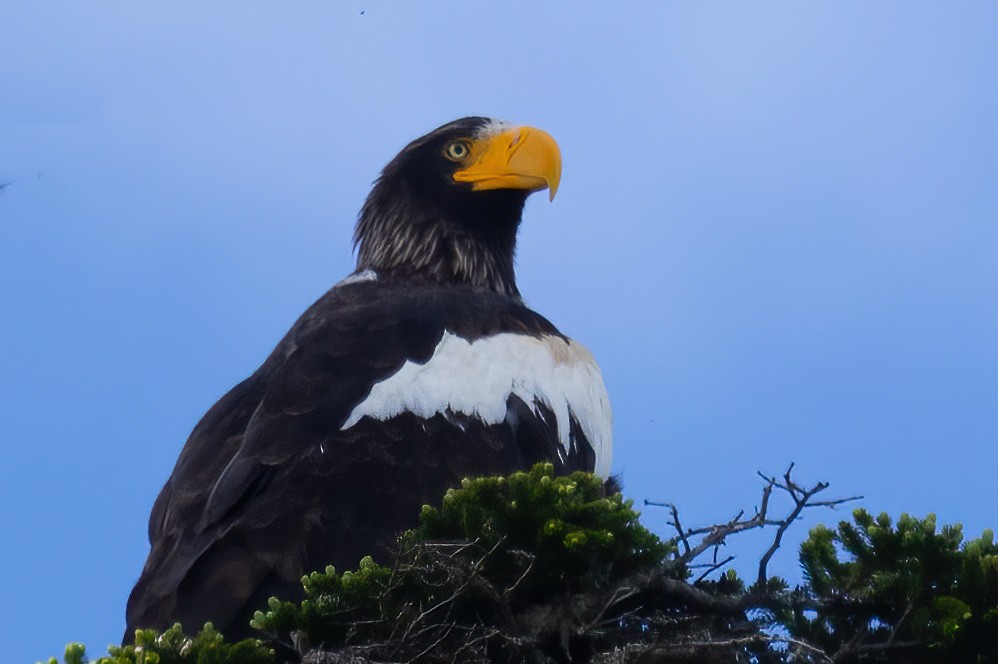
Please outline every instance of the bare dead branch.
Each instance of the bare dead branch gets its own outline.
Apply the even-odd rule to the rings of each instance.
[[[698,583],[731,561],[732,555],[719,562],[719,548],[725,544],[728,537],[743,531],[770,526],[777,528],[772,542],[760,559],[755,587],[763,588],[768,577],[768,564],[781,545],[786,532],[793,523],[797,521],[804,510],[811,507],[835,508],[841,504],[861,499],[861,496],[819,501],[814,500],[814,496],[830,487],[828,482],[818,482],[809,488],[805,488],[793,479],[792,474],[795,464],[791,462],[781,478],[766,475],[760,471],[756,473],[765,481],[759,505],[751,517],[745,518],[743,510],[727,522],[699,528],[684,528],[675,504],[644,500],[645,505],[664,507],[670,510],[669,523],[677,534],[669,543],[675,545],[682,544],[682,551],[676,559],[692,568],[706,567],[707,571],[699,576],[694,583]],[[770,518],[771,501],[774,490],[779,490],[790,498],[793,506],[788,514],[781,518]],[[703,566],[691,563],[708,550],[712,550],[712,562]],[[701,540],[694,544],[689,540],[699,536]]]
[[[611,607],[639,593],[636,588],[625,586],[617,587],[603,606],[589,622],[577,628],[576,633],[581,634],[589,631],[602,621]]]
[[[830,487],[829,482],[818,482],[809,489],[805,489],[791,479],[791,474],[795,464],[791,462],[783,477],[784,481],[781,485],[775,478],[762,476],[768,481],[767,489],[771,491],[774,487],[782,490],[788,494],[794,502],[794,506],[789,515],[776,523],[777,529],[771,545],[760,559],[756,585],[760,590],[764,587],[768,578],[768,563],[779,548],[785,533],[807,507],[820,506],[810,501],[812,497]],[[861,497],[851,497],[821,502],[821,506],[832,507],[851,501],[857,500]]]
[[[678,540],[674,539],[669,541],[673,543],[679,541],[683,544],[684,550],[684,555],[689,553],[691,549],[688,538],[689,533],[685,532],[679,518],[678,509],[674,503],[657,503],[646,499],[643,504],[652,506],[669,507],[671,515],[671,524],[677,532]]]
[[[700,575],[697,578],[694,582],[695,585],[700,582],[715,571],[734,560],[735,556],[731,555],[722,560],[714,562],[705,566],[707,569]]]

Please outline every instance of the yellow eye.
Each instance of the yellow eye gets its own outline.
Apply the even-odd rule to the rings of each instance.
[[[444,156],[453,161],[461,161],[465,159],[471,151],[467,142],[458,140],[447,143],[444,148]]]

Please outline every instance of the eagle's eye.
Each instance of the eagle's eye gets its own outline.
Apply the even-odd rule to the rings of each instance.
[[[467,141],[460,140],[456,140],[447,143],[444,147],[444,156],[450,160],[458,162],[464,160],[470,152],[470,148]]]

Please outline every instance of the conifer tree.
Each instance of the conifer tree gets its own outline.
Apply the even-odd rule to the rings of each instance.
[[[289,661],[316,664],[402,662],[760,662],[812,663],[843,662],[998,662],[998,549],[991,531],[966,542],[960,525],[937,527],[934,516],[892,518],[858,509],[834,529],[816,526],[799,549],[805,583],[795,588],[766,570],[786,531],[806,508],[837,506],[851,499],[817,500],[827,482],[807,488],[794,482],[789,468],[782,478],[764,476],[763,498],[755,513],[703,528],[684,528],[677,508],[667,504],[676,536],[665,542],[642,526],[633,505],[614,487],[585,472],[557,478],[550,464],[506,477],[475,478],[446,493],[439,506],[423,506],[418,527],[400,537],[394,559],[382,565],[366,557],[354,571],[329,568],[303,577],[304,599],[296,603],[273,598],[252,619],[260,637],[230,644],[209,624],[190,638],[179,624],[162,633],[140,629],[134,645],[112,648],[97,664],[259,664]],[[759,561],[759,574],[751,584],[740,579],[717,554],[727,539],[752,528],[771,528],[774,542]],[[80,644],[69,644],[64,657],[65,664],[82,664],[88,660]],[[792,505],[786,515],[773,517],[773,493],[788,495]]]

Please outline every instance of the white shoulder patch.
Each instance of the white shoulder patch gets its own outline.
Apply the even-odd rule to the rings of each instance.
[[[595,473],[603,478],[609,475],[612,450],[611,409],[600,371],[593,357],[584,346],[554,336],[534,337],[511,333],[502,333],[470,342],[446,331],[430,359],[424,364],[408,361],[395,373],[373,386],[368,396],[351,412],[342,428],[347,430],[365,416],[385,421],[406,411],[428,419],[435,414],[460,413],[488,424],[499,424],[507,417],[507,399],[513,394],[533,408],[536,402],[543,404],[555,414],[560,442],[567,452],[570,447],[570,416],[574,417],[595,451],[596,461]]]
[[[365,269],[365,270],[351,274],[334,285],[334,288],[351,284],[372,281],[377,281],[378,277],[377,273],[372,269]]]

